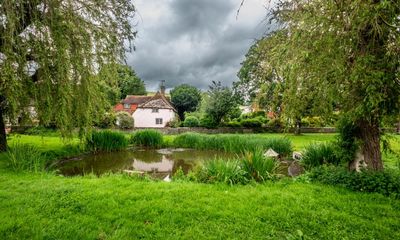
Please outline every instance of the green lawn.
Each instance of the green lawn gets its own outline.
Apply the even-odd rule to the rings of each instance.
[[[300,239],[298,235],[304,234],[304,239],[400,239],[400,201],[391,199],[375,194],[354,193],[343,189],[319,185],[289,182],[271,183],[263,185],[240,186],[212,185],[172,182],[174,183],[155,182],[133,179],[125,176],[91,177],[82,177],[66,178],[48,175],[13,174],[2,172],[0,178],[0,239],[186,239]]]
[[[340,188],[308,183],[303,183],[286,180],[275,183],[258,184],[243,186],[211,185],[187,182],[177,182],[167,183],[133,178],[123,175],[74,177],[70,178],[48,174],[13,173],[5,168],[3,153],[0,157],[0,213],[0,239],[303,239],[338,239],[400,239],[400,201],[379,195],[353,192]],[[68,153],[68,149],[58,137],[13,136],[9,139],[11,143],[17,141],[35,144],[43,150],[50,150],[60,153]],[[309,134],[300,136],[288,136],[293,142],[296,149],[300,149],[310,142],[332,140],[334,135]],[[278,136],[274,134],[259,134],[260,137]],[[77,144],[79,140],[73,139],[71,144]]]

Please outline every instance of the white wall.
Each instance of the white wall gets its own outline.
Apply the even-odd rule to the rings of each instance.
[[[134,119],[134,127],[140,127],[157,128],[161,128],[165,127],[166,124],[175,118],[175,112],[171,109],[160,109],[159,108],[158,113],[154,113],[153,114],[152,109],[145,109],[139,108],[131,115]],[[162,118],[162,124],[156,124],[156,118]]]

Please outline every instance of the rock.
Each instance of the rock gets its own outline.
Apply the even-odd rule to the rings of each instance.
[[[272,149],[272,148],[268,149],[264,154],[265,157],[270,157],[275,158],[279,157],[279,154]]]
[[[300,160],[304,157],[303,156],[301,152],[293,152],[292,157],[294,160]]]
[[[295,177],[303,173],[304,172],[304,168],[300,165],[299,161],[294,161],[289,165],[288,170],[288,175],[292,177]]]

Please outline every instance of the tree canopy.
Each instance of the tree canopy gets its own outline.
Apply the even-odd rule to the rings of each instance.
[[[201,101],[201,92],[196,88],[187,84],[181,84],[170,91],[171,99],[171,101],[176,109],[178,113],[180,120],[183,121],[185,117],[185,112],[192,112],[196,110],[198,106]]]
[[[131,49],[131,44],[136,34],[131,24],[135,9],[131,1],[93,0],[77,1],[41,0],[3,0],[0,5],[0,91],[1,101],[0,108],[2,135],[0,144],[1,150],[5,150],[6,146],[3,117],[12,121],[29,106],[33,106],[42,124],[47,125],[51,123],[56,125],[65,136],[74,126],[83,129],[91,125],[92,118],[104,102],[105,96],[99,89],[100,79],[97,74],[103,65],[121,62],[127,49]],[[111,75],[116,76],[116,71],[109,71]]]
[[[118,85],[120,89],[121,93],[120,98],[123,99],[128,95],[145,95],[147,94],[146,89],[144,83],[136,74],[133,68],[129,66],[123,65],[119,65],[118,70]]]
[[[272,76],[277,79],[283,79],[285,86],[283,105],[284,113],[291,115],[297,111],[303,111],[304,97],[312,99],[311,106],[313,111],[330,113],[334,104],[350,119],[357,129],[355,137],[361,142],[360,149],[369,168],[376,170],[383,169],[380,148],[380,125],[383,117],[398,114],[400,109],[400,82],[399,78],[400,48],[400,6],[394,1],[336,0],[313,0],[309,1],[299,0],[279,1],[271,11],[271,19],[279,24],[281,28],[265,37],[266,49],[256,63],[261,66],[265,75]]]
[[[212,81],[212,83],[209,87],[208,96],[209,94],[209,100],[207,103],[205,111],[207,116],[211,118],[216,127],[220,123],[222,119],[230,113],[237,107],[238,103],[238,99],[234,92],[230,88],[222,86],[223,85],[219,82]]]

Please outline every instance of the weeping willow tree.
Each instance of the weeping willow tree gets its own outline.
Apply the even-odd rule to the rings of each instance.
[[[282,0],[277,3],[271,12],[272,19],[281,25],[279,30],[266,37],[269,44],[268,51],[261,60],[279,76],[285,80],[284,112],[288,114],[295,113],[302,107],[303,95],[310,95],[314,100],[315,108],[321,111],[328,110],[334,101],[357,130],[354,137],[360,142],[360,153],[364,156],[364,160],[370,169],[377,170],[383,169],[381,156],[380,141],[381,135],[380,126],[384,117],[398,114],[400,107],[400,82],[399,78],[400,58],[400,5],[397,1],[365,0]]]
[[[131,50],[135,32],[131,23],[135,13],[135,9],[130,0],[1,0],[0,6],[0,150],[6,150],[5,119],[13,121],[28,111],[28,107],[34,108],[36,117],[44,125],[52,124],[59,128],[65,137],[73,128],[78,127],[83,130],[90,126],[95,115],[105,102],[104,95],[99,89],[103,79],[97,74],[104,64],[110,65],[123,61],[126,50]],[[116,70],[109,69],[108,74],[116,77]],[[105,79],[117,79],[111,77]]]

